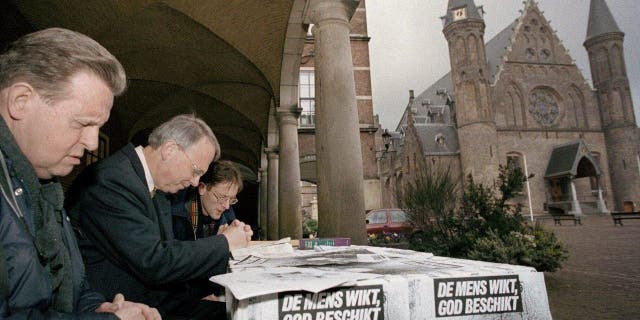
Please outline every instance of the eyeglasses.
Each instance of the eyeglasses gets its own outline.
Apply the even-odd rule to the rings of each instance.
[[[189,161],[191,164],[192,168],[192,172],[193,178],[199,177],[203,175],[204,175],[205,171],[198,168],[198,166],[194,163],[186,152],[186,151],[182,146],[178,145],[180,148],[180,149]]]
[[[223,202],[228,201],[229,203],[229,205],[233,205],[237,203],[238,201],[238,199],[234,197],[235,198],[233,198],[226,196],[221,195],[214,191],[213,188],[209,190],[208,190],[217,200]]]

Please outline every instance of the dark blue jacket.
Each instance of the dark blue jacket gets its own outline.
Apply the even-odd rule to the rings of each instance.
[[[65,213],[60,211],[60,221],[63,231],[63,240],[70,257],[73,274],[75,308],[74,313],[60,313],[52,309],[52,299],[56,293],[52,291],[52,286],[48,271],[40,264],[39,256],[33,241],[33,236],[29,230],[33,230],[33,215],[26,196],[29,192],[17,177],[9,173],[10,184],[8,189],[3,186],[0,195],[0,241],[5,259],[10,296],[6,297],[0,297],[0,319],[117,319],[114,314],[98,313],[94,311],[105,301],[103,296],[97,293],[89,291],[84,272],[84,267],[76,241]],[[17,212],[12,208],[13,198],[11,194],[15,195],[15,200],[24,219],[20,219]],[[6,171],[0,167],[0,179],[4,180],[6,186]],[[9,172],[13,171],[10,159],[6,159],[6,164]]]
[[[171,197],[173,228],[175,239],[186,241],[194,241],[198,239],[216,235],[220,226],[224,224],[228,224],[236,219],[235,213],[232,207],[230,207],[222,213],[220,219],[216,220],[201,213],[200,196],[196,189],[192,188],[188,188],[182,190]],[[187,285],[191,295],[196,296],[200,296],[212,294],[219,295],[222,291],[222,287],[212,282],[205,278],[189,281]],[[198,220],[198,227],[194,233],[190,216],[190,207],[194,200],[199,204],[198,211],[199,215]]]
[[[199,196],[197,189],[188,188],[182,190],[174,195],[171,195],[170,199],[172,207],[173,230],[175,239],[182,240],[193,240],[206,237],[217,234],[220,226],[226,224],[230,224],[236,217],[233,207],[230,207],[222,213],[220,219],[216,220],[201,213],[202,208],[198,208],[199,217],[198,218],[198,226],[195,234],[193,231],[190,215],[190,210],[191,204],[195,201],[200,205]]]

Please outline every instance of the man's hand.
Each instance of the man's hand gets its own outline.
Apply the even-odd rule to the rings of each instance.
[[[223,234],[224,230],[226,230],[229,226],[228,224],[224,224],[219,226],[217,234]]]
[[[157,310],[144,304],[130,302],[125,300],[123,295],[119,293],[114,298],[113,302],[104,302],[95,312],[99,312],[114,313],[120,320],[160,320],[161,316]]]
[[[246,225],[242,222],[238,220],[234,220],[231,224],[226,227],[221,233],[226,237],[229,244],[229,250],[231,251],[236,249],[245,247],[250,243],[251,237],[253,233],[249,225]]]
[[[210,295],[203,297],[202,300],[205,300],[215,302],[219,302],[218,297],[214,294],[210,294]]]
[[[232,223],[232,224],[243,227],[243,231],[245,232],[245,236],[247,237],[247,242],[250,242],[253,234],[253,232],[250,226],[250,225],[244,223],[239,220],[235,219]]]

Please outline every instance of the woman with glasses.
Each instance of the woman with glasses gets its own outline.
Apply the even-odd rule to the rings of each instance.
[[[193,240],[214,235],[223,230],[236,219],[232,205],[238,202],[236,195],[241,191],[243,186],[241,174],[235,165],[229,161],[222,160],[211,164],[208,171],[201,177],[198,187],[187,189],[183,192],[176,194],[172,202],[173,226],[175,238],[181,240]]]

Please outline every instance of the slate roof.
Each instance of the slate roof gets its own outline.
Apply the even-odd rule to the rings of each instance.
[[[432,124],[433,125],[419,126],[414,126],[420,138],[422,146],[425,151],[424,155],[444,155],[455,154],[459,151],[459,147],[456,128],[452,125]],[[443,143],[438,143],[437,139],[441,136],[443,139]]]
[[[589,15],[587,32],[586,39],[587,40],[600,35],[610,33],[622,33],[618,26],[609,9],[605,1],[606,0],[592,0],[590,6],[590,10]]]
[[[414,104],[416,104],[416,113],[419,115],[426,115],[426,109],[418,107],[425,101],[431,101],[432,105],[444,105],[446,102],[444,97],[436,94],[436,90],[441,89],[446,89],[449,94],[452,95],[453,91],[452,81],[450,73],[448,73],[434,83],[427,89],[417,96],[414,100]]]
[[[576,156],[577,156],[580,144],[575,142],[568,144],[554,147],[548,165],[547,169],[545,173],[545,177],[557,176],[570,175],[572,171]]]
[[[577,140],[571,142],[555,146],[551,154],[545,175],[545,178],[564,176],[578,176],[578,166],[581,160],[586,157],[594,166],[596,170],[596,175],[601,175],[601,172],[597,165],[597,163],[587,148],[583,140]]]
[[[487,42],[485,47],[489,70],[489,81],[494,84],[496,75],[499,71],[499,67],[504,63],[503,58],[506,54],[507,47],[511,45],[511,39],[515,32],[516,27],[520,20],[516,19],[504,29],[496,35],[488,42]]]

